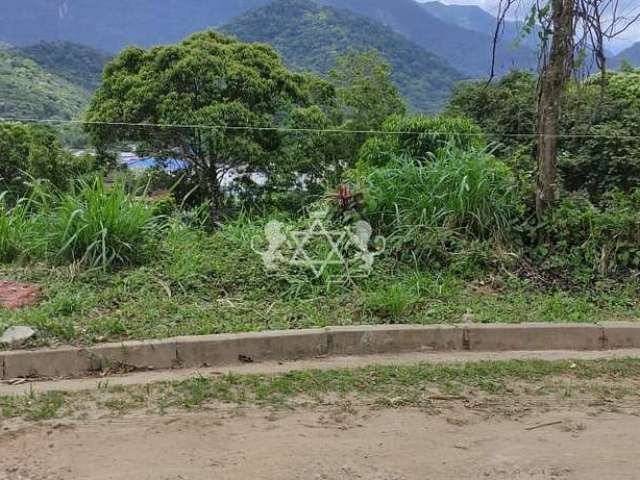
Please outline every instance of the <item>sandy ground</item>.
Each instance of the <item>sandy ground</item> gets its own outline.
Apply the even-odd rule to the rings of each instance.
[[[615,480],[640,478],[640,403],[631,401],[599,402],[588,396],[560,402],[549,397],[481,399],[470,402],[441,399],[425,409],[410,407],[380,409],[365,403],[337,401],[312,408],[298,407],[294,410],[216,405],[198,413],[173,413],[163,416],[141,413],[120,416],[97,411],[74,417],[40,423],[11,420],[0,421],[0,480],[261,480],[431,480],[463,479],[538,480]],[[410,364],[419,361],[459,361],[516,358],[609,358],[613,356],[638,356],[637,350],[611,353],[541,352],[472,355],[458,354],[429,355],[419,354],[321,359],[283,364],[256,364],[228,369],[240,373],[270,373],[308,368],[354,367],[374,363]],[[84,379],[19,385],[2,385],[0,393],[16,393],[25,388],[75,390],[92,387],[105,379]],[[108,379],[112,383],[133,384],[182,378],[194,372],[148,372]],[[636,389],[637,383],[613,380],[617,384]]]
[[[0,439],[0,478],[39,480],[81,479],[96,480],[208,480],[212,479],[345,480],[357,479],[376,480],[444,479],[569,480],[638,479],[640,466],[640,418],[629,413],[599,412],[577,405],[573,408],[532,412],[523,417],[512,418],[454,408],[436,414],[415,409],[376,410],[366,407],[345,410],[334,407],[311,411],[276,412],[265,410],[217,410],[204,413],[166,417],[144,416],[76,423],[33,425],[3,433]]]

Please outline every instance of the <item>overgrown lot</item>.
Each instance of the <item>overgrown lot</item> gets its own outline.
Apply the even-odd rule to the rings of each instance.
[[[85,133],[93,148],[88,155],[75,156],[61,146],[53,129],[17,123],[0,123],[0,277],[39,285],[44,289],[41,304],[14,311],[0,310],[0,330],[13,324],[36,327],[34,344],[85,343],[182,335],[355,324],[636,320],[639,311],[640,221],[639,140],[633,136],[640,122],[637,88],[639,72],[631,68],[609,75],[604,90],[597,76],[576,83],[565,95],[559,156],[559,196],[545,212],[536,211],[533,148],[535,78],[516,72],[488,86],[484,81],[460,86],[444,116],[409,115],[390,79],[391,69],[377,55],[350,53],[326,79],[288,71],[275,51],[263,45],[249,45],[213,32],[202,32],[177,45],[150,49],[125,48],[108,66],[86,117]],[[158,166],[140,174],[117,163],[117,153],[130,148],[155,160]],[[330,236],[307,235],[318,223]],[[350,261],[321,263],[337,255]]]

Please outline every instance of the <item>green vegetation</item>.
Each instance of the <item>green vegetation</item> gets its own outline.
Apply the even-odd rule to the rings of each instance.
[[[42,42],[30,46],[15,48],[16,52],[32,60],[45,70],[78,86],[91,93],[96,90],[101,80],[104,67],[111,57],[108,53],[83,45],[67,42]]]
[[[248,129],[223,130],[212,128],[165,128],[160,135],[150,129],[133,126],[94,124],[88,127],[100,152],[117,142],[140,142],[145,152],[164,158],[179,156],[195,173],[201,198],[210,202],[213,219],[217,218],[222,207],[224,195],[221,184],[225,175],[231,171],[238,172],[241,179],[257,174],[269,175],[270,170],[278,167],[281,139],[278,132],[263,129],[275,126],[276,117],[286,117],[297,109],[309,107],[316,90],[327,90],[329,86],[314,78],[291,73],[285,68],[276,52],[265,45],[242,43],[212,31],[194,34],[178,46],[156,47],[147,51],[134,47],[126,49],[106,68],[103,84],[97,92],[86,117],[91,122],[125,122],[173,125],[250,126]],[[321,118],[324,112],[316,109]],[[295,170],[295,165],[289,165],[290,170]]]
[[[49,192],[40,185],[35,185],[30,196],[21,198],[12,206],[3,204],[0,213],[0,260],[11,261],[16,259],[29,260],[48,260],[54,263],[62,260],[88,266],[99,267],[104,271],[113,266],[134,264],[141,255],[146,240],[152,233],[151,225],[153,217],[151,207],[136,201],[124,191],[124,184],[116,184],[107,189],[102,178],[91,180],[79,180],[67,193]]]
[[[639,316],[640,222],[640,186],[634,177],[639,150],[632,133],[638,125],[637,72],[631,69],[610,76],[603,98],[595,77],[574,86],[567,99],[563,126],[574,134],[562,139],[561,198],[541,220],[535,214],[531,139],[514,133],[532,132],[534,78],[517,72],[491,85],[470,84],[458,90],[445,116],[408,115],[392,79],[392,68],[376,51],[349,52],[339,58],[327,78],[289,71],[272,47],[242,42],[215,32],[202,32],[172,46],[126,49],[109,63],[86,117],[91,120],[139,125],[87,125],[96,157],[74,158],[59,145],[50,130],[10,123],[0,126],[0,170],[3,180],[0,215],[0,276],[42,285],[43,303],[16,311],[0,310],[0,329],[10,325],[31,325],[39,331],[33,346],[64,342],[77,344],[181,335],[361,324],[489,322],[634,320]],[[338,252],[350,261],[314,271],[299,260],[295,239],[301,240],[310,259],[325,259],[333,247],[323,235],[294,236],[318,223],[337,237],[350,239]],[[165,162],[177,159],[185,168],[175,170],[156,168],[136,173],[112,164],[122,145]],[[372,271],[363,277],[357,267],[374,259]],[[586,127],[608,134],[583,136]],[[183,124],[152,128],[144,123]]]
[[[63,189],[68,185],[70,180],[86,173],[94,168],[94,160],[88,156],[74,157],[68,152],[62,148],[55,134],[51,129],[17,123],[0,123],[0,190],[9,196],[6,200],[14,200],[25,195],[29,187],[29,183],[35,180],[46,182],[59,189]]]
[[[352,50],[364,51],[376,49],[392,66],[394,83],[415,109],[426,111],[436,111],[442,107],[450,93],[453,83],[463,77],[444,60],[412,43],[403,36],[376,22],[342,9],[318,6],[306,0],[279,0],[264,7],[247,12],[224,26],[223,31],[230,33],[245,41],[269,43],[281,54],[288,65],[299,70],[310,70],[326,74],[334,67],[337,56]]]
[[[587,191],[595,200],[606,191],[617,188],[627,191],[640,185],[640,140],[636,137],[640,124],[640,96],[638,92],[640,81],[640,71],[631,69],[607,74],[606,87],[602,89],[599,75],[572,85],[565,99],[561,127],[559,167],[564,188],[569,191]],[[535,118],[535,78],[529,74],[515,72],[490,85],[480,82],[461,85],[456,91],[448,108],[448,113],[467,116],[479,124],[489,140],[497,143],[504,156],[512,158],[523,172],[533,172],[534,164],[527,159],[533,146]]]
[[[443,407],[442,401],[449,403],[462,400],[486,401],[482,408],[499,407],[498,395],[513,402],[518,400],[555,403],[559,401],[598,402],[637,400],[637,393],[634,384],[640,376],[640,362],[636,359],[615,359],[617,360],[561,361],[526,360],[471,362],[463,364],[421,364],[406,366],[376,366],[354,369],[300,371],[274,375],[243,375],[231,374],[214,377],[198,376],[184,381],[125,387],[109,386],[107,380],[96,392],[29,394],[22,396],[0,396],[0,418],[22,417],[31,421],[57,418],[76,413],[80,415],[88,408],[120,414],[143,410],[162,413],[173,410],[191,410],[223,405],[254,405],[273,408],[289,408],[318,405],[350,405],[373,404],[381,408],[416,407]]]
[[[0,117],[24,119],[70,119],[76,117],[88,104],[90,94],[82,88],[46,70],[33,61],[17,52],[9,47],[0,45]]]

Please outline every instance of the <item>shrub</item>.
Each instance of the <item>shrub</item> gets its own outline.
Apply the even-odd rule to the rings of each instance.
[[[462,240],[502,240],[510,236],[512,227],[523,210],[519,202],[514,178],[508,167],[483,150],[464,151],[448,148],[440,151],[433,161],[419,162],[407,157],[397,157],[387,166],[371,169],[363,180],[367,214],[373,223],[387,235],[391,248],[397,251],[410,251],[412,256],[432,255],[434,247],[446,251]]]
[[[151,208],[127,194],[122,183],[116,183],[108,189],[103,179],[97,178],[91,181],[80,181],[73,190],[60,196],[53,211],[50,227],[51,246],[55,249],[56,255],[71,261],[76,261],[105,270],[116,265],[124,265],[137,263],[143,253],[143,247],[151,232],[153,217]]]
[[[555,209],[551,210],[544,220],[533,232],[533,257],[538,267],[550,270],[572,270],[577,273],[585,270],[589,276],[621,273],[640,268],[640,189],[636,189],[628,194],[618,191],[609,192],[599,205],[595,205],[583,194],[574,194],[566,196]]]
[[[151,209],[146,203],[125,192],[124,184],[120,183],[107,187],[102,177],[87,181],[79,180],[68,193],[51,193],[43,190],[39,184],[32,184],[30,196],[19,199],[11,209],[4,202],[0,202],[0,261],[12,261],[19,257],[32,260],[71,261],[106,270],[112,267],[137,263],[143,258],[148,240],[153,237],[153,227],[157,225]]]
[[[382,130],[388,133],[378,137],[372,137],[362,147],[359,153],[359,163],[374,166],[382,166],[386,164],[395,156],[404,155],[417,159],[424,159],[429,158],[443,148],[451,147],[463,150],[485,146],[481,130],[474,123],[467,119],[459,117],[429,117],[421,115],[407,117],[395,115],[390,117],[384,122]]]
[[[85,174],[94,168],[93,161],[90,157],[74,157],[62,148],[52,130],[44,127],[25,125],[17,123],[0,123],[0,188],[8,192],[14,199],[26,195],[29,190],[28,183],[33,179],[49,182],[54,186],[59,188],[66,187],[69,183],[69,179]]]

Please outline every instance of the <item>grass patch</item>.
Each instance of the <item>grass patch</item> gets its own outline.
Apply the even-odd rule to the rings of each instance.
[[[478,362],[446,365],[434,364],[420,364],[409,366],[373,366],[355,369],[317,370],[301,371],[275,375],[243,375],[231,374],[215,377],[198,376],[181,382],[169,382],[139,386],[102,386],[95,392],[33,394],[16,397],[0,397],[0,409],[4,418],[23,417],[29,420],[41,420],[63,416],[94,404],[117,415],[143,409],[162,414],[168,409],[194,410],[218,403],[237,405],[253,405],[275,407],[289,407],[337,403],[354,397],[367,403],[387,407],[427,405],[440,394],[462,396],[469,398],[508,398],[514,401],[524,397],[551,397],[559,399],[579,398],[610,400],[618,400],[638,397],[637,383],[640,379],[640,359],[615,359],[611,360],[565,361],[519,360]]]
[[[591,322],[611,320],[635,320],[640,313],[636,284],[588,290],[544,290],[521,280],[501,280],[495,287],[496,279],[487,279],[487,285],[467,281],[451,273],[418,273],[381,263],[373,275],[356,288],[307,284],[299,293],[292,294],[286,284],[269,277],[262,271],[259,258],[253,259],[245,253],[233,252],[209,262],[206,258],[209,252],[229,243],[218,238],[207,238],[191,247],[203,259],[193,263],[194,269],[168,268],[171,257],[161,259],[153,265],[122,270],[110,274],[74,270],[68,267],[33,266],[26,268],[0,267],[0,277],[41,284],[44,289],[44,299],[40,305],[16,311],[0,310],[0,330],[12,325],[28,325],[39,331],[34,346],[59,343],[90,344],[99,342],[190,335],[364,324],[418,324],[459,323],[465,318],[479,323],[558,322]],[[176,256],[188,254],[185,249],[176,248]]]

